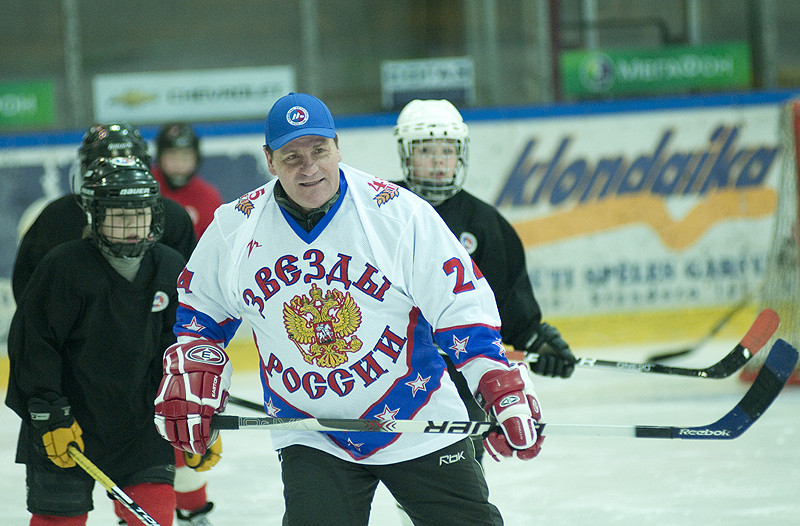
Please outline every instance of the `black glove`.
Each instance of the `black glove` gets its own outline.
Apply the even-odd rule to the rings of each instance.
[[[572,375],[577,360],[557,329],[546,323],[541,323],[526,351],[528,353],[535,353],[539,354],[538,361],[530,363],[530,370],[536,374],[544,376],[568,378]]]
[[[77,444],[79,450],[84,451],[84,444],[82,438],[82,430],[71,413],[70,405],[64,396],[51,403],[39,398],[32,398],[27,402],[32,425],[37,437],[35,443],[37,450],[50,459],[53,463],[62,468],[69,468],[77,465],[68,452],[68,446],[73,443]]]

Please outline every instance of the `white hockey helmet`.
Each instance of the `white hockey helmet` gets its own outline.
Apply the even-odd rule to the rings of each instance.
[[[413,100],[407,104],[399,114],[394,132],[397,137],[401,166],[409,189],[435,206],[456,194],[464,184],[468,163],[468,128],[461,115],[452,103],[446,100]],[[421,169],[422,157],[428,157],[427,168]],[[436,143],[453,147],[444,149],[435,147]],[[425,148],[422,142],[431,144],[431,148]],[[416,159],[418,168],[414,169]]]

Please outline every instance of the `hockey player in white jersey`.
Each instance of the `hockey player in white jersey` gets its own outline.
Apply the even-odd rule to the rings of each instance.
[[[265,411],[270,416],[382,419],[467,420],[467,413],[437,349],[445,350],[499,426],[483,442],[494,455],[530,459],[539,453],[543,439],[534,428],[542,414],[527,370],[507,362],[499,333],[500,320],[492,291],[466,251],[429,204],[405,189],[341,163],[342,158],[332,116],[323,102],[311,95],[290,93],[277,101],[267,115],[265,151],[270,172],[278,178],[220,208],[178,280],[180,306],[175,331],[179,341],[164,353],[164,374],[156,402],[156,426],[175,447],[202,455],[216,437],[210,428],[211,417],[225,409],[232,368],[224,349],[245,317],[251,325],[259,356]],[[340,524],[367,525],[373,495],[379,481],[385,485],[417,525],[502,525],[499,510],[488,501],[488,488],[469,439],[454,435],[341,432],[274,431],[271,439],[281,458],[285,503],[284,525]]]

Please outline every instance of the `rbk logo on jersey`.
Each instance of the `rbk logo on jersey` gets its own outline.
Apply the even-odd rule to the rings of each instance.
[[[345,353],[358,351],[362,346],[362,342],[354,334],[362,322],[360,309],[353,300],[349,292],[344,293],[335,289],[327,291],[323,297],[323,291],[313,283],[308,296],[302,295],[295,296],[288,304],[284,304],[283,314],[284,324],[289,337],[299,348],[305,361],[321,367],[334,368],[348,360]]]
[[[248,256],[249,258],[252,253],[254,248],[260,248],[262,245],[255,240],[251,240],[248,244]]]

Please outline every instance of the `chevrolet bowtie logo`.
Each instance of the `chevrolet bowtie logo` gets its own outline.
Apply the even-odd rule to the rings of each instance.
[[[136,107],[151,102],[157,98],[156,94],[152,93],[149,93],[137,90],[132,90],[119,94],[111,99],[114,104],[117,104],[130,107]]]

